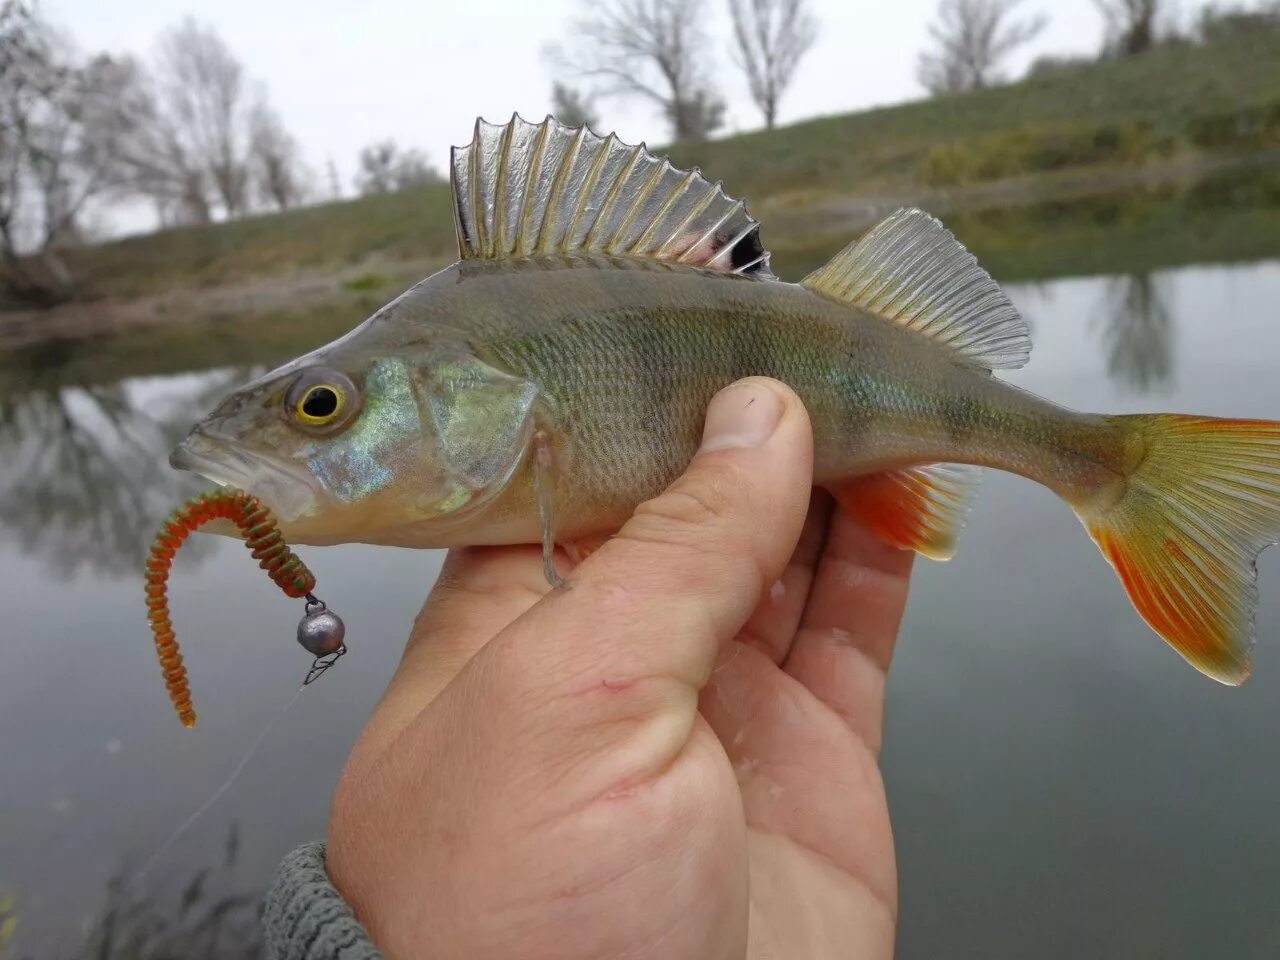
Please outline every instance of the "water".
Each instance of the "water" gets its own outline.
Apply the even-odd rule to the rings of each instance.
[[[885,766],[902,876],[901,956],[1273,957],[1280,951],[1280,918],[1273,904],[1280,845],[1280,558],[1263,555],[1257,674],[1245,688],[1230,691],[1196,674],[1142,625],[1070,511],[1044,490],[1017,478],[990,473],[955,562],[920,565],[891,681]],[[77,951],[100,917],[111,877],[143,861],[216,787],[291,695],[309,662],[291,638],[301,607],[280,597],[235,542],[202,537],[195,558],[178,564],[170,592],[202,722],[193,732],[180,728],[164,695],[143,615],[138,558],[158,519],[191,486],[163,466],[169,443],[227,386],[252,374],[255,355],[241,342],[232,349],[213,330],[185,362],[167,348],[114,350],[89,341],[11,360],[0,385],[0,551],[3,666],[0,677],[0,899],[19,920],[12,955],[67,956]],[[1175,410],[1280,418],[1280,378],[1276,378],[1280,261],[1016,285],[1010,292],[1034,325],[1032,364],[1009,379],[1069,405],[1106,411]],[[325,596],[346,618],[353,652],[281,720],[237,783],[124,899],[143,894],[174,924],[183,898],[191,916],[237,892],[252,896],[291,846],[324,833],[328,799],[349,747],[394,667],[402,641],[440,563],[439,553],[341,546],[304,550]]]

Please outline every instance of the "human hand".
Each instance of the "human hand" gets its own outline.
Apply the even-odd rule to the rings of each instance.
[[[812,440],[808,417],[796,396],[775,381],[749,379],[720,392],[709,409],[702,451],[666,493],[639,508],[621,532],[574,570],[571,589],[547,592],[536,547],[455,549],[415,626],[401,664],[351,756],[334,798],[327,857],[329,874],[384,953],[394,958],[807,958],[891,957],[896,915],[896,875],[887,806],[878,764],[886,673],[907,591],[911,554],[883,546],[817,493],[811,508]]]

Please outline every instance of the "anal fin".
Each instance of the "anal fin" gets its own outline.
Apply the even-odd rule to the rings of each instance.
[[[934,464],[876,473],[852,478],[832,487],[831,491],[842,509],[857,519],[884,542],[902,549],[911,549],[934,560],[948,560],[954,555],[957,536],[964,524],[981,471],[978,467],[952,464]]]

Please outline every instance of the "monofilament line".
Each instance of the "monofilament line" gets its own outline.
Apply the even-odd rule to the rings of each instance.
[[[265,739],[300,698],[307,685],[301,684],[290,699],[264,727],[254,739],[231,772],[209,797],[170,834],[132,879],[133,883],[140,884],[163,857],[216,803],[236,782]]]

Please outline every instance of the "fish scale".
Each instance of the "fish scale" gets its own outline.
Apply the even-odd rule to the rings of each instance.
[[[640,502],[661,492],[695,456],[707,403],[718,389],[746,375],[772,376],[794,388],[810,413],[815,443],[814,483],[830,490],[840,506],[888,544],[943,560],[952,556],[981,467],[1007,470],[1043,484],[1071,505],[1113,568],[1142,618],[1200,671],[1236,685],[1249,674],[1256,599],[1257,552],[1280,538],[1280,423],[1164,414],[1113,416],[1070,411],[1002,382],[993,371],[1021,366],[1031,353],[1027,326],[998,285],[939,222],[919,209],[894,212],[796,285],[774,277],[756,220],[718,185],[613,137],[515,117],[505,125],[478,123],[471,143],[453,151],[452,171],[460,261],[418,284],[344,337],[244,386],[201,423],[171,458],[174,465],[250,490],[277,512],[293,543],[369,542],[421,547],[540,542],[554,584],[553,548],[616,532]],[[320,415],[298,408],[298,391],[319,386],[330,392]]]

